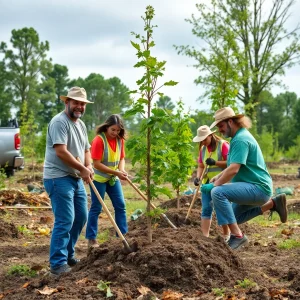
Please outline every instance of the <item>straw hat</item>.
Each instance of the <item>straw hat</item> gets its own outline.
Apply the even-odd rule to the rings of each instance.
[[[197,137],[196,135],[193,139],[193,142],[200,142],[206,139],[207,137],[217,131],[211,131],[209,127],[206,125],[202,126],[200,126],[197,130]]]
[[[72,98],[71,99],[87,103],[94,103],[88,100],[87,101],[87,96],[86,92],[84,88],[82,88],[75,86],[76,87],[72,87],[68,92],[67,96],[60,96],[60,99],[65,102],[68,98]]]
[[[236,115],[232,108],[228,107],[224,107],[215,112],[215,121],[211,124],[210,128],[212,128],[216,126],[216,125],[222,121],[229,119],[241,118],[245,116],[242,114],[240,114]]]

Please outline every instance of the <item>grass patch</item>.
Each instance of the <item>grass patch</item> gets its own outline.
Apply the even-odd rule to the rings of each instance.
[[[143,200],[137,200],[135,201],[126,201],[126,208],[127,216],[130,217],[135,210],[140,209],[145,213],[147,205],[147,202]]]
[[[288,216],[288,221],[299,221],[300,219],[300,214],[295,212],[291,212],[293,213],[289,213]]]
[[[243,289],[247,289],[253,287],[257,285],[256,282],[255,282],[251,279],[245,278],[245,279],[241,281],[242,280],[237,280],[237,284],[236,287],[243,288]]]
[[[105,229],[105,230],[97,234],[97,241],[101,244],[109,240],[110,238],[110,233],[109,229]]]
[[[267,227],[276,223],[280,222],[280,218],[278,214],[275,211],[272,216],[272,220],[270,222],[269,218],[268,220],[269,216],[268,214],[261,215],[254,218],[248,221],[251,224],[257,224],[263,227]]]
[[[298,167],[296,166],[290,166],[280,165],[276,168],[268,168],[269,173],[280,174],[298,174]]]
[[[32,236],[33,234],[33,232],[28,229],[26,225],[19,225],[21,226],[17,226],[17,230],[21,233],[26,236]]]
[[[278,248],[281,249],[288,249],[286,250],[290,249],[295,248],[300,248],[300,240],[291,239],[287,239],[283,241],[278,244]]]
[[[37,272],[33,270],[27,265],[15,265],[11,266],[7,273],[9,275],[24,276],[35,277],[37,274]]]
[[[271,225],[271,226],[275,225],[275,223],[281,222],[279,216],[275,211],[272,216],[272,220],[270,222],[268,219],[269,216],[268,213],[258,216],[253,219],[248,221],[251,224],[257,224],[263,227],[267,227]],[[293,212],[288,214],[288,222],[300,220],[300,214],[298,213]]]
[[[225,292],[226,292],[226,288],[213,288],[212,291],[215,296],[219,297],[223,297]]]

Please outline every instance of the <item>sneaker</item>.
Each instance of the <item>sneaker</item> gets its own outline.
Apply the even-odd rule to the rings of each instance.
[[[239,238],[234,235],[231,235],[230,238],[228,242],[229,247],[234,250],[236,250],[244,246],[247,246],[249,243],[247,236],[244,234],[242,238]]]
[[[99,247],[99,245],[97,241],[98,240],[92,239],[90,240],[88,240],[88,248],[94,248]]]
[[[269,220],[271,220],[273,212],[275,211],[279,214],[281,222],[283,223],[287,222],[287,207],[286,200],[286,196],[284,193],[278,195],[271,199],[273,200],[274,206],[270,211]]]
[[[228,243],[230,239],[230,234],[228,235],[223,235],[223,240],[224,238],[225,243]]]
[[[56,268],[50,268],[50,270],[51,274],[56,275],[60,275],[64,273],[70,272],[72,270],[69,266],[68,264],[63,264],[65,265],[62,265]]]
[[[74,266],[81,261],[79,260],[81,259],[78,259],[74,257],[70,258],[68,258],[68,265],[72,267],[73,266]]]

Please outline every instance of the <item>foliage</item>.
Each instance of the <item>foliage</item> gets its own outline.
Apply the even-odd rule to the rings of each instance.
[[[87,95],[88,99],[95,103],[87,105],[85,114],[83,119],[89,131],[94,130],[97,125],[105,121],[105,120],[109,115],[117,113],[120,114],[128,107],[130,98],[128,92],[128,88],[123,84],[119,78],[115,77],[105,79],[101,74],[92,73],[84,79],[79,77],[78,79],[70,81],[69,86],[79,86],[85,88]]]
[[[60,100],[60,95],[67,95],[67,88],[69,84],[68,71],[68,70],[67,66],[60,65],[58,64],[54,64],[53,69],[49,74],[49,76],[53,78],[55,82],[55,91],[56,95],[55,106],[55,112],[58,113],[64,110],[64,105],[61,99]]]
[[[204,85],[208,89],[212,102],[212,109],[220,108],[221,106],[234,104],[235,95],[245,106],[246,114],[255,122],[255,108],[259,101],[259,97],[262,91],[278,83],[277,76],[284,76],[285,70],[299,62],[300,47],[299,38],[299,26],[289,31],[285,28],[294,0],[280,0],[272,2],[271,8],[267,7],[269,3],[262,0],[253,1],[245,0],[212,0],[210,4],[196,4],[200,17],[193,15],[188,21],[193,27],[192,33],[201,40],[203,47],[199,49],[189,46],[176,46],[178,52],[196,59],[195,67],[200,71],[199,77],[195,80],[196,84]],[[279,51],[280,47],[284,50]]]
[[[184,113],[184,109],[182,101],[177,102],[177,112],[170,119],[170,123],[172,130],[169,134],[165,136],[165,142],[169,148],[166,156],[164,165],[165,169],[165,182],[170,182],[177,193],[177,197],[179,197],[179,193],[186,187],[186,183],[191,174],[194,167],[195,162],[192,153],[192,134],[189,125],[193,120],[189,117],[189,113]]]
[[[290,147],[285,153],[286,157],[289,159],[300,161],[300,136],[299,136],[295,139],[294,143],[295,145]]]
[[[100,291],[104,291],[106,293],[106,297],[109,298],[114,296],[111,291],[110,287],[109,286],[111,282],[105,282],[101,280],[100,281],[97,286],[97,287]]]
[[[36,138],[35,134],[38,127],[35,121],[34,115],[33,114],[31,110],[29,113],[27,105],[27,101],[24,101],[22,106],[22,110],[20,119],[22,124],[20,128],[20,133],[22,137],[22,151],[25,157],[30,159],[33,167],[35,155],[36,157],[35,150]]]
[[[154,222],[158,221],[160,218],[160,216],[166,212],[166,210],[159,207],[155,207],[157,208],[151,210],[151,211],[145,213],[145,215],[151,217],[151,220]]]
[[[46,145],[47,128],[49,127],[45,126],[44,126],[41,131],[40,135],[38,135],[35,137],[36,141],[35,146],[35,151],[38,158],[40,158],[40,159],[45,157]]]
[[[164,142],[163,132],[160,127],[169,119],[169,115],[163,108],[153,107],[153,100],[156,95],[165,96],[159,91],[162,86],[175,86],[177,82],[170,80],[157,87],[159,77],[162,77],[165,70],[166,61],[159,62],[157,58],[153,56],[151,51],[155,44],[153,37],[153,30],[156,26],[152,25],[152,21],[154,17],[154,10],[152,6],[147,6],[145,14],[142,18],[144,25],[145,36],[132,32],[132,34],[138,42],[131,41],[132,46],[136,49],[136,54],[138,58],[138,62],[133,66],[136,68],[142,68],[144,73],[141,79],[137,80],[138,90],[133,90],[129,92],[138,96],[138,100],[132,100],[132,104],[130,109],[126,111],[125,116],[134,116],[139,115],[143,117],[140,123],[140,134],[132,138],[132,143],[134,156],[132,161],[133,165],[138,162],[141,167],[137,174],[137,181],[143,181],[141,188],[144,186],[146,191],[148,203],[146,212],[150,213],[150,202],[152,198],[156,196],[159,192],[171,194],[166,188],[159,187],[164,173],[164,158],[165,154],[168,150]],[[152,242],[151,221],[148,217],[148,232],[149,242]]]
[[[0,53],[4,53],[4,59],[7,77],[7,87],[12,93],[14,97],[12,103],[20,110],[25,101],[27,101],[29,107],[34,107],[35,116],[37,116],[42,107],[39,90],[39,80],[43,81],[47,79],[44,76],[52,69],[52,64],[46,58],[47,51],[49,51],[49,45],[48,41],[40,42],[38,33],[32,28],[28,28],[24,28],[19,30],[12,30],[12,36],[10,41],[12,45],[12,49],[8,49],[7,45],[3,41],[0,46]]]
[[[255,282],[251,279],[246,278],[243,280],[237,280],[237,287],[238,287],[246,289],[256,286],[257,286],[257,283]]]
[[[7,73],[6,72],[5,65],[4,61],[0,61],[0,104],[1,108],[0,113],[0,127],[7,123],[10,118],[11,118],[12,98],[12,94],[8,87]]]
[[[8,275],[25,276],[34,277],[38,274],[37,273],[36,271],[31,269],[28,265],[14,265],[10,267],[8,271]]]
[[[6,187],[5,182],[6,178],[7,178],[6,174],[5,169],[6,168],[2,167],[0,169],[0,190],[4,189]]]

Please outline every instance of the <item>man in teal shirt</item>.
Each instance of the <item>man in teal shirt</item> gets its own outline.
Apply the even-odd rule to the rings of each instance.
[[[227,158],[227,168],[211,180],[209,184],[201,185],[202,197],[207,197],[212,199],[215,209],[219,225],[228,225],[231,232],[231,236],[228,245],[233,249],[237,249],[248,244],[248,239],[246,235],[242,233],[238,225],[247,221],[270,210],[272,215],[274,210],[279,214],[282,222],[287,222],[287,211],[285,194],[281,194],[271,199],[272,191],[272,180],[268,171],[260,148],[256,140],[247,129],[251,127],[251,123],[250,119],[241,114],[236,115],[230,107],[226,107],[219,110],[215,113],[215,121],[210,127],[218,126],[219,132],[226,137],[231,137],[230,148]]]

